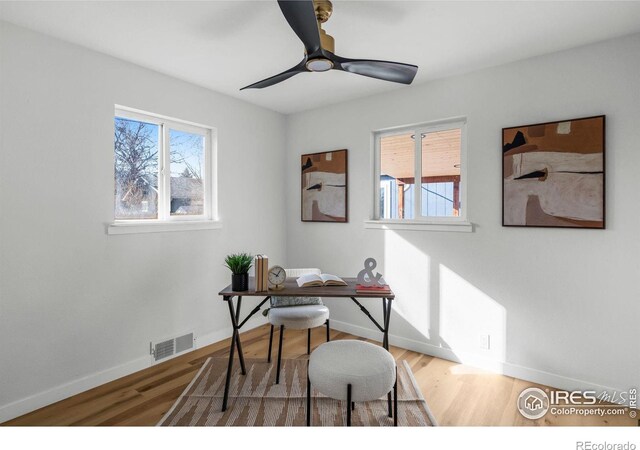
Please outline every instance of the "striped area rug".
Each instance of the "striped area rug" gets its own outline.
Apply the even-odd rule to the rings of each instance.
[[[306,426],[306,381],[307,359],[283,360],[280,385],[275,385],[275,363],[268,363],[262,359],[246,359],[247,376],[242,376],[237,363],[232,377],[227,412],[221,412],[227,364],[227,358],[209,358],[193,380],[158,424],[160,426]],[[435,421],[419,389],[407,361],[400,361],[398,365],[398,426],[435,426]],[[313,426],[343,426],[346,421],[346,413],[343,402],[325,397],[312,390]],[[352,415],[352,426],[393,426],[393,420],[387,416],[387,397],[371,402],[357,403]]]

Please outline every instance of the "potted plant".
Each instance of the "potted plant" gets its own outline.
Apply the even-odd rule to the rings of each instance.
[[[251,268],[253,260],[253,256],[246,253],[238,253],[227,255],[225,259],[225,266],[231,270],[232,274],[232,282],[231,286],[233,291],[247,291],[249,287],[249,269]]]

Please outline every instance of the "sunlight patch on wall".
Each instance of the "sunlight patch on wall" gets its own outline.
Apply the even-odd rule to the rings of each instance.
[[[440,263],[440,333],[442,338],[460,358],[464,362],[470,362],[466,355],[473,355],[471,359],[486,359],[500,362],[504,362],[506,357],[506,312],[504,307],[449,268]]]
[[[384,270],[380,268],[386,281],[393,289],[398,301],[394,301],[394,314],[399,313],[418,332],[427,339],[431,339],[430,328],[431,312],[430,307],[431,297],[430,293],[431,279],[430,271],[431,267],[430,257],[394,232],[385,232],[385,247]]]

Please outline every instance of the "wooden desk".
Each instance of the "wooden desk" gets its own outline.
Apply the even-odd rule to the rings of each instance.
[[[383,334],[382,346],[388,350],[388,335],[392,302],[395,296],[392,292],[388,294],[373,293],[361,294],[356,293],[356,278],[343,278],[348,286],[331,286],[299,288],[295,278],[287,278],[284,289],[277,291],[255,292],[255,286],[254,279],[250,277],[249,290],[245,291],[233,291],[229,285],[218,293],[227,302],[233,331],[230,347],[222,410],[226,410],[235,349],[237,348],[242,374],[246,375],[245,363],[239,331],[246,322],[255,314],[260,311],[262,307],[272,296],[343,298],[351,299]],[[358,301],[356,297],[367,299],[382,299],[382,326],[378,323],[368,310]],[[240,320],[242,297],[265,297],[244,319]],[[236,305],[234,305],[233,297],[237,297]]]

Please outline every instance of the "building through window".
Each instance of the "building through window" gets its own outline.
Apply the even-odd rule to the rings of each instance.
[[[379,186],[377,218],[396,220],[417,220],[433,218],[457,218],[462,216],[462,153],[464,134],[464,122],[458,121],[433,125],[426,125],[385,132],[376,133],[377,178]]]

